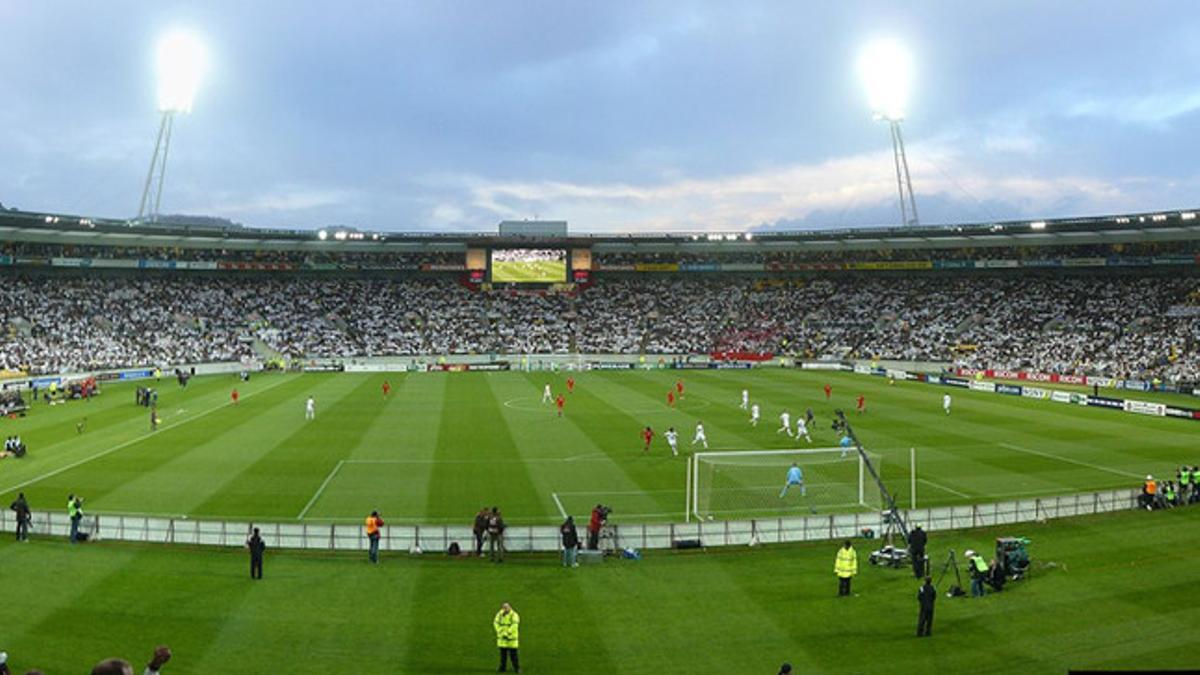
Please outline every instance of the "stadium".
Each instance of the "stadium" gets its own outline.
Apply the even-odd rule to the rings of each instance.
[[[7,441],[0,463],[0,545],[10,619],[0,634],[1,672],[77,672],[105,656],[151,657],[147,673],[494,672],[497,645],[517,651],[504,605],[519,611],[521,673],[792,672],[942,672],[1027,673],[1188,667],[1200,642],[1187,627],[1197,595],[1192,549],[1200,503],[1200,223],[1191,207],[1097,215],[919,224],[898,122],[885,105],[893,136],[901,225],[856,227],[577,231],[567,220],[517,219],[468,231],[333,226],[263,227],[159,213],[167,154],[156,147],[138,217],[110,218],[52,210],[0,209],[0,426]],[[913,637],[921,578],[929,576],[936,598],[936,638]],[[158,142],[169,146],[175,116],[191,110],[190,94],[163,109]],[[844,574],[843,546],[857,553],[852,573]]]

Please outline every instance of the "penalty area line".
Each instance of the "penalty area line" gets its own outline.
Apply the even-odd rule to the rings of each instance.
[[[555,504],[562,518],[565,519],[569,516],[568,515],[557,493],[552,493],[552,497]]]
[[[136,444],[142,441],[176,427],[195,421],[232,405],[230,402],[225,402],[194,416],[164,425],[160,429],[141,435],[112,447],[63,466],[36,477],[0,490],[0,494],[6,494],[37,483]],[[253,392],[242,397],[243,400],[268,391],[294,379],[288,378],[275,383],[266,388]]]
[[[923,483],[946,492],[950,493],[965,499],[971,498],[971,495],[962,492],[928,479],[918,477],[917,482]]]
[[[312,497],[296,518],[296,520],[303,520],[308,512],[315,504],[339,471],[346,462],[346,460],[339,460]]]

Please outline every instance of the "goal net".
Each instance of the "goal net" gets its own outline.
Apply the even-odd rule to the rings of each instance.
[[[869,476],[862,458],[854,448],[806,448],[782,450],[703,452],[694,454],[690,460],[687,481],[687,514],[699,520],[766,517],[847,511],[873,506],[867,497],[877,492],[866,485]],[[801,470],[803,485],[788,485],[788,472],[794,463]],[[880,470],[880,456],[870,453],[871,462]]]

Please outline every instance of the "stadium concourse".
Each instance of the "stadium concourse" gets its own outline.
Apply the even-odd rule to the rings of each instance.
[[[705,353],[731,351],[798,355],[807,358],[866,358],[952,362],[961,366],[1177,382],[1200,380],[1200,333],[1195,280],[1184,276],[968,274],[885,276],[839,275],[771,281],[730,275],[682,278],[603,275],[576,292],[479,292],[451,277],[327,278],[281,274],[193,276],[104,277],[7,275],[0,284],[6,327],[0,342],[0,370],[25,370],[37,374],[139,366],[231,361],[255,357],[254,340],[287,357],[412,356],[430,354]]]

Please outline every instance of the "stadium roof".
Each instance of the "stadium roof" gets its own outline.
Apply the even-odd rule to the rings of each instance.
[[[1200,239],[1200,209],[1070,218],[976,223],[913,227],[886,227],[827,230],[724,232],[572,234],[564,237],[503,236],[498,233],[373,232],[338,226],[317,230],[259,229],[198,219],[194,222],[158,223],[17,211],[0,211],[0,241],[110,246],[339,251],[459,250],[471,246],[543,245],[592,247],[602,251],[643,250],[647,251],[730,250],[749,251],[934,248],[1035,246],[1192,240]]]

